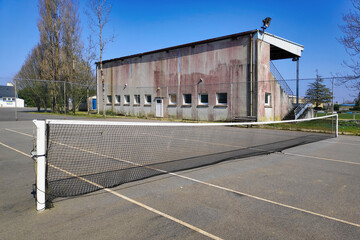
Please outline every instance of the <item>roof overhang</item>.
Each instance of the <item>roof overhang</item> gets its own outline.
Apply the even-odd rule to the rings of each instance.
[[[270,59],[273,60],[302,57],[301,56],[301,54],[304,49],[304,46],[279,37],[268,33],[264,32],[258,30],[256,34],[254,35],[254,39],[258,39],[267,43],[270,44]]]

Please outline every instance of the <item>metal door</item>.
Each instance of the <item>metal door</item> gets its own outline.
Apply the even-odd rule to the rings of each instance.
[[[92,109],[95,110],[96,110],[96,99],[92,99]]]
[[[154,116],[159,117],[163,117],[163,99],[159,98],[158,98],[154,101],[156,101],[156,106],[155,104],[156,115]]]

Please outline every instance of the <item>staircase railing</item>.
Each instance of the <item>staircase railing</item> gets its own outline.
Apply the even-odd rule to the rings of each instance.
[[[286,82],[272,61],[270,61],[270,71],[274,77],[278,82],[281,87],[284,91],[289,97],[294,95],[293,91],[291,89]]]
[[[307,109],[313,106],[312,103],[306,102],[301,104],[300,104],[296,107],[294,111],[295,119],[295,120],[299,118]]]

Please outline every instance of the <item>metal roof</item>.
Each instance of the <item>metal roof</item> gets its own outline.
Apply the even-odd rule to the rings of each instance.
[[[301,57],[301,54],[305,47],[301,45],[290,41],[285,39],[266,32],[258,31],[257,32],[254,37],[267,43],[270,44],[270,59],[273,60],[284,59],[288,58]]]
[[[236,38],[242,36],[253,34],[256,39],[262,40],[270,44],[271,60],[281,59],[288,58],[292,58],[297,56],[300,57],[301,53],[305,48],[301,45],[268,33],[264,33],[258,29],[249,31],[215,38],[184,44],[175,46],[156,50],[135,54],[107,60],[103,60],[103,63],[106,63],[114,61],[137,57],[142,57],[140,56],[166,51],[192,46],[213,42],[227,39]],[[99,65],[99,62],[94,63]]]
[[[0,97],[14,97],[15,95],[15,90],[13,86],[0,86]]]

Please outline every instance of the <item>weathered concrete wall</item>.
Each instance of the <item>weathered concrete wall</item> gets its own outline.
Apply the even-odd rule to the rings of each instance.
[[[288,95],[286,94],[277,81],[272,75],[270,71],[270,45],[261,41],[257,41],[257,57],[258,61],[257,70],[257,102],[257,121],[277,121],[283,119],[292,107],[291,101]],[[268,105],[265,104],[265,98],[267,92],[271,94],[270,104]]]
[[[112,103],[106,104],[106,109],[125,114],[146,116],[147,115],[155,116],[156,108],[154,100],[158,98],[163,98],[163,105],[164,117],[172,117],[197,120],[230,120],[235,116],[248,116],[247,108],[249,71],[250,36],[244,36],[233,39],[228,39],[165,51],[108,62],[104,64],[105,94],[112,96]],[[216,93],[227,93],[227,105],[217,105],[216,100]],[[198,98],[200,93],[208,94],[208,106],[202,106],[198,105]],[[183,94],[192,94],[192,104],[188,106],[183,105]],[[177,94],[176,106],[169,106],[169,94]],[[152,104],[148,106],[143,105],[145,93],[152,96]],[[134,94],[140,94],[140,105],[134,105]],[[130,104],[124,104],[124,95],[130,95]],[[115,104],[116,95],[120,95],[121,100],[119,104]],[[102,98],[99,96],[101,110]]]
[[[250,116],[250,63],[251,45],[250,34],[234,38],[230,38],[160,51],[115,60],[104,63],[105,92],[106,98],[111,95],[112,101],[107,103],[105,109],[128,115],[143,116],[156,116],[157,105],[156,100],[161,98],[163,102],[162,109],[164,117],[209,121],[230,120],[236,117],[245,117]],[[279,120],[283,118],[292,106],[288,97],[270,73],[270,45],[257,39],[255,43],[256,50],[255,73],[255,82],[253,96],[255,109],[254,113],[259,121]],[[217,93],[227,93],[227,104],[217,104]],[[199,94],[208,94],[208,104],[199,104]],[[191,104],[184,104],[183,94],[191,94]],[[271,94],[271,103],[265,107],[265,93]],[[176,95],[176,104],[169,104],[169,94]],[[102,111],[102,91],[98,88],[100,108]],[[151,104],[145,104],[145,95],[151,95]],[[140,95],[140,104],[136,104],[134,95]],[[124,103],[125,96],[130,96],[130,102]],[[120,96],[120,102],[115,102],[116,96]],[[98,80],[100,84],[100,74],[98,69]]]

